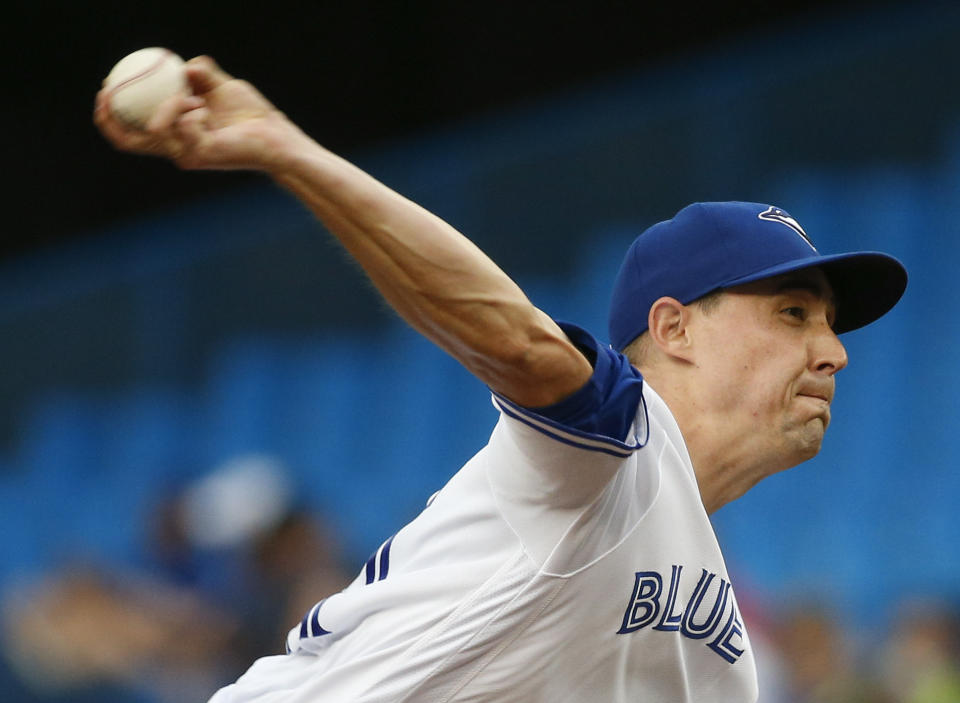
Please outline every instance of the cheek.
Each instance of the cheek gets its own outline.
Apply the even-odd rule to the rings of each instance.
[[[724,360],[714,371],[723,406],[747,413],[756,418],[780,411],[789,399],[796,374],[789,370],[790,366],[783,357],[782,351],[774,348],[752,347],[741,353],[722,355]]]
[[[722,326],[711,328],[702,340],[707,351],[698,361],[703,365],[712,398],[712,403],[724,412],[735,413],[740,417],[755,418],[769,417],[782,410],[797,375],[796,366],[788,357],[785,341],[775,330],[765,325],[765,321],[747,315],[733,320],[726,320]]]
[[[713,386],[715,398],[724,409],[751,409],[756,415],[759,411],[758,402],[761,395],[758,391],[767,384],[765,370],[747,355],[722,354],[711,370],[711,385]]]

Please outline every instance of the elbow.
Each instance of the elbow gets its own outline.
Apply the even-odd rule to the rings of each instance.
[[[592,372],[591,364],[560,330],[546,330],[538,326],[534,330],[524,331],[515,330],[488,336],[484,345],[484,350],[475,361],[475,374],[497,393],[525,407],[543,407],[556,403],[573,393],[588,380]]]

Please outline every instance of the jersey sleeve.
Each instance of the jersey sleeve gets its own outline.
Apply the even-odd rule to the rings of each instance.
[[[498,395],[492,396],[502,415],[484,453],[485,469],[500,511],[533,559],[544,565],[575,523],[588,529],[583,516],[596,511],[599,504],[615,506],[622,498],[611,494],[628,485],[639,487],[639,494],[632,488],[622,493],[639,506],[651,498],[648,477],[636,478],[633,457],[648,442],[649,428],[641,374],[620,354],[599,344],[593,337],[575,326],[563,324],[562,329],[593,363],[594,371],[589,381],[576,393],[557,404],[539,408],[524,408]],[[627,529],[632,511],[621,511],[616,524],[608,525],[606,542],[614,540]],[[584,551],[575,558],[579,564],[590,557]]]

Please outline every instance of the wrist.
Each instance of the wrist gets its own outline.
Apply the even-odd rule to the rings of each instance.
[[[299,127],[289,120],[281,112],[274,117],[277,121],[277,128],[270,130],[266,142],[265,157],[262,166],[262,170],[275,180],[282,183],[284,179],[294,175],[304,168],[311,155],[321,148],[316,142],[302,131]]]

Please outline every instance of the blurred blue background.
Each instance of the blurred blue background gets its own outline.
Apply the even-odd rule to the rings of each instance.
[[[346,155],[389,185],[444,217],[479,244],[552,316],[577,321],[605,340],[609,287],[626,245],[638,232],[694,200],[737,199],[773,202],[798,218],[822,252],[876,248],[901,258],[912,276],[904,301],[880,323],[845,336],[852,364],[839,377],[833,422],[822,453],[810,463],[769,479],[715,515],[715,527],[738,586],[768,605],[808,597],[828,598],[846,624],[866,634],[887,626],[901,601],[924,594],[954,599],[960,594],[958,475],[954,450],[960,386],[955,370],[960,328],[955,312],[960,180],[960,8],[949,4],[859,14],[839,13],[686,54],[649,70],[618,72],[583,86]],[[301,502],[325,516],[343,547],[344,561],[357,566],[483,444],[497,417],[484,387],[383,309],[359,271],[292,198],[259,180],[198,201],[104,227],[81,241],[6,260],[0,269],[1,364],[0,395],[0,586],[7,588],[74,560],[123,565],[142,563],[150,510],[158,496],[237,456],[255,453],[277,457],[291,473]]]

